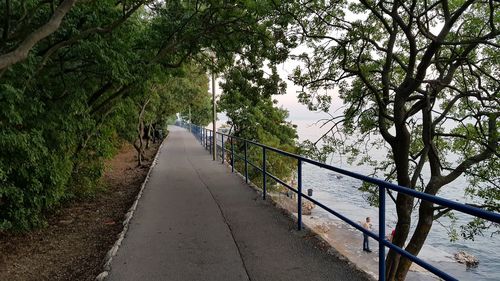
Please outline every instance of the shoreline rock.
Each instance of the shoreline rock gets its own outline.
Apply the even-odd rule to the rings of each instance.
[[[454,254],[454,259],[459,263],[464,264],[468,267],[477,267],[479,263],[479,262],[478,258],[464,251],[460,251]]]

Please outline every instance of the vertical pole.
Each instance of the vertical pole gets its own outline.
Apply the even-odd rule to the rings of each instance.
[[[297,192],[298,198],[297,206],[298,208],[298,223],[297,227],[299,231],[302,229],[302,160],[298,158],[298,194]]]
[[[266,198],[266,179],[267,175],[266,168],[266,149],[263,145],[262,149],[263,148],[262,154],[263,156],[262,161],[263,179],[263,200],[267,199]]]
[[[234,171],[234,139],[231,135],[231,167],[233,173]]]
[[[382,242],[385,238],[385,201],[385,194],[386,192],[384,186],[379,186],[379,280],[386,281],[385,270],[386,270],[385,265],[385,246]]]
[[[213,150],[212,151],[213,143],[213,133],[214,132],[210,131],[210,141],[209,146],[210,154],[212,154]]]
[[[224,164],[225,149],[224,144],[224,136],[225,135],[221,134],[222,138],[221,150],[222,156],[222,164]]]
[[[215,70],[212,70],[212,92],[213,112],[213,118],[212,122],[213,126],[213,134],[212,143],[214,144],[212,148],[213,149],[212,154],[213,152],[213,161],[215,161],[217,157],[216,150],[217,145],[216,136],[217,136],[216,131],[216,117],[217,119],[216,112],[216,102],[215,83]],[[212,62],[215,67],[215,56],[212,57]]]
[[[189,130],[192,134],[192,128],[191,123],[192,125],[191,116],[191,107],[189,104]]]
[[[245,180],[247,184],[248,182],[248,170],[247,153],[247,142],[245,139],[244,144],[244,153],[245,169]]]

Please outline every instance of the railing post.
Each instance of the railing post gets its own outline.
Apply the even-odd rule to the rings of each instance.
[[[298,219],[297,223],[298,223],[297,227],[299,231],[302,229],[302,160],[300,159],[298,159],[298,190],[297,196],[298,194],[297,201],[298,215]]]
[[[385,259],[385,246],[382,242],[385,238],[385,209],[386,205],[385,198],[385,187],[379,185],[379,242],[379,280],[385,281],[386,277]]]
[[[231,164],[232,172],[234,172],[234,139],[231,135]]]
[[[262,154],[263,156],[262,161],[263,179],[263,200],[267,199],[266,198],[266,179],[267,175],[266,168],[266,149],[263,145],[262,149],[263,148]]]
[[[244,144],[244,153],[245,169],[245,180],[247,184],[248,182],[248,171],[247,154],[247,142],[245,139]]]
[[[224,159],[225,161],[224,157],[225,155],[224,140],[224,136],[225,135],[221,134],[222,138],[221,150],[222,156],[222,164],[224,164]]]

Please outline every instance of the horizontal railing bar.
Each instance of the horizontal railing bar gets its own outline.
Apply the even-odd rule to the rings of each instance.
[[[235,158],[237,159],[244,160],[244,157],[243,156],[239,156],[236,152],[235,154]]]
[[[420,259],[408,252],[403,249],[396,246],[391,243],[387,242],[384,237],[383,239],[374,233],[364,228],[350,219],[324,205],[306,194],[302,194],[302,196],[312,202],[326,211],[334,215],[345,222],[354,227],[358,230],[378,241],[381,241],[387,246],[391,245],[394,250],[435,274],[447,280],[458,280],[444,272]]]
[[[339,168],[314,160],[310,159],[265,145],[249,140],[245,140],[249,143],[259,146],[286,156],[294,158],[316,166],[367,182],[401,193],[427,201],[465,213],[474,216],[488,220],[496,223],[500,223],[500,214],[488,211],[475,207],[456,202],[429,194],[404,187],[388,182],[379,179],[366,176],[353,172]],[[245,139],[228,135],[223,133],[218,132],[216,133],[244,141]]]
[[[253,167],[262,172],[263,172],[262,168],[261,168],[256,165],[255,165],[249,161],[246,162],[251,165]]]
[[[398,247],[384,239],[383,239],[376,234],[364,228],[360,225],[341,214],[335,211],[324,205],[318,201],[307,195],[302,193],[303,197],[314,203],[321,208],[331,214],[346,222],[357,229],[373,238],[378,241],[382,240],[384,245],[395,250],[397,252],[423,267],[428,270],[432,272],[440,277],[453,280],[458,280],[444,272],[413,255],[402,248]],[[266,174],[279,183],[284,186],[296,193],[298,193],[298,191],[289,185],[284,182],[280,179],[272,174],[266,172]]]
[[[272,174],[267,172],[266,171],[266,175],[270,176],[273,179],[277,182],[291,190],[296,193],[298,193],[298,191],[291,186],[287,184],[283,181]]]

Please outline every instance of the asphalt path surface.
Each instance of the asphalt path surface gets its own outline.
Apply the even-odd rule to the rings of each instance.
[[[212,157],[188,131],[178,127],[169,127],[170,133],[159,154],[157,165],[153,168],[150,179],[139,202],[136,212],[130,224],[126,237],[112,263],[109,280],[119,281],[124,280],[262,280],[366,280],[365,275],[355,270],[344,261],[322,250],[306,231],[296,231],[294,222],[268,201],[265,201],[236,174],[232,174],[230,168],[218,162],[212,161]]]

